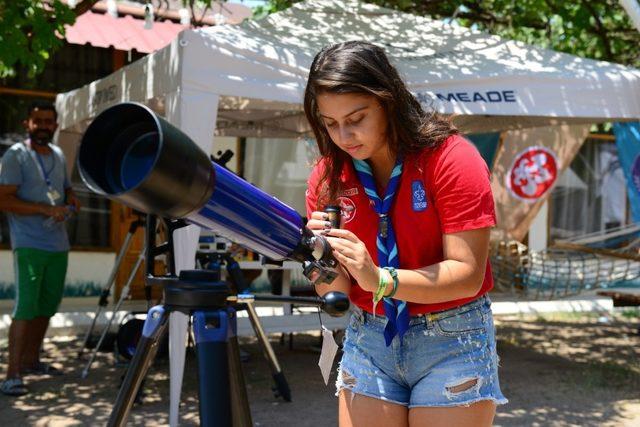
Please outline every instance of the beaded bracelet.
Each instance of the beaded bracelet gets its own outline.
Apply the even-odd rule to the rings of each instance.
[[[396,294],[398,287],[399,282],[397,270],[393,267],[383,267],[383,269],[389,271],[390,274],[393,280],[393,288],[390,294],[383,297],[386,298],[391,298]]]

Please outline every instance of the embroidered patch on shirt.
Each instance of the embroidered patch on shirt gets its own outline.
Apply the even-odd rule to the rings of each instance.
[[[354,188],[347,189],[340,193],[341,196],[347,197],[354,196],[358,194],[358,188],[356,187],[352,187]]]
[[[346,197],[339,197],[338,202],[341,209],[341,215],[343,219],[345,224],[351,221],[355,217],[356,213],[356,206],[354,202],[350,198]]]
[[[412,207],[415,212],[425,211],[427,208],[426,192],[422,183],[420,180],[412,181]]]

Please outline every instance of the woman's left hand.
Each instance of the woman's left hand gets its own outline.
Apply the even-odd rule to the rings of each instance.
[[[345,267],[361,288],[367,291],[372,292],[378,288],[379,272],[378,268],[373,261],[364,243],[354,234],[348,230],[340,229],[332,229],[322,234],[326,237],[333,250],[333,254],[338,261]]]

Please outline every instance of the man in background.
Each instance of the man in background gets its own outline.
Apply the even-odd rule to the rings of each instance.
[[[50,319],[57,311],[62,295],[66,275],[69,244],[65,223],[73,211],[77,213],[80,207],[69,182],[64,155],[59,147],[53,145],[52,140],[56,127],[57,114],[52,104],[36,103],[29,108],[27,118],[23,123],[28,134],[28,139],[9,148],[0,161],[0,210],[7,214],[14,260],[16,298],[9,334],[9,354],[7,376],[0,389],[5,394],[13,396],[25,395],[29,391],[22,379],[22,374],[53,374],[61,372],[52,366],[40,361],[40,351]]]

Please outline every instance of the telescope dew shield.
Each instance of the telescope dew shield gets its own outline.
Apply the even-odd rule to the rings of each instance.
[[[146,106],[136,103],[122,103],[109,108],[96,117],[83,135],[78,156],[78,169],[83,180],[90,189],[140,211],[170,218],[184,218],[190,222],[215,231],[248,248],[276,260],[291,257],[301,260],[300,247],[304,228],[302,219],[296,211],[215,163],[185,134],[158,116]]]
[[[114,199],[137,210],[173,218],[182,218],[202,206],[210,196],[215,185],[215,172],[207,155],[201,150],[180,131],[141,104],[123,103],[107,109],[92,122],[83,136],[78,156],[78,164],[81,177],[90,189]],[[191,145],[197,149],[188,149]]]

